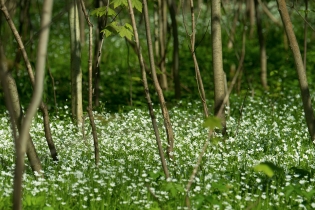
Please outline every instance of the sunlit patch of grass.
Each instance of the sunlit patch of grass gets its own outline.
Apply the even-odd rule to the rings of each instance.
[[[55,163],[51,160],[45,139],[41,116],[36,117],[31,130],[31,134],[43,165],[45,179],[34,176],[28,168],[24,177],[24,206],[28,209],[40,208],[55,209],[160,209],[185,209],[185,187],[201,149],[207,137],[207,129],[202,127],[203,119],[200,102],[189,102],[181,101],[170,112],[175,138],[174,161],[167,161],[172,179],[165,181],[150,120],[147,110],[136,109],[122,114],[109,114],[106,110],[95,112],[100,148],[100,164],[98,168],[94,166],[93,142],[91,130],[87,122],[84,130],[85,136],[72,123],[66,106],[61,112],[63,116],[52,116],[52,132],[59,156],[59,162]],[[262,98],[247,98],[243,104],[243,98],[231,97],[231,116],[227,119],[228,137],[217,144],[211,144],[205,154],[189,195],[193,209],[240,209],[247,208],[260,209],[315,208],[314,148],[310,143],[299,96],[293,93],[285,98],[275,100],[267,95]],[[14,147],[7,115],[3,114],[0,119],[1,164],[0,169],[0,209],[9,207],[11,203],[14,162]],[[271,162],[279,168],[271,178],[260,172],[255,172],[253,167],[262,162]],[[164,151],[167,147],[166,135],[163,129],[163,121],[159,108],[155,108]]]

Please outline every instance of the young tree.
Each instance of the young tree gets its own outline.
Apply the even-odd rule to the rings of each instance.
[[[21,135],[22,127],[22,120],[24,115],[20,104],[18,92],[15,81],[11,74],[8,70],[8,65],[4,53],[3,48],[0,42],[0,74],[1,84],[4,90],[5,96],[5,100],[7,108],[10,114],[10,119],[13,130],[13,136],[15,136],[15,146],[16,152],[21,153],[21,142],[18,133],[15,133],[14,128],[16,128]],[[35,148],[33,142],[29,133],[25,134],[26,142],[26,154],[31,166],[32,170],[37,172],[39,174],[41,173],[42,167],[40,160],[38,156]],[[18,198],[14,198],[14,201],[21,198],[21,195],[15,193],[19,193],[22,181],[21,179],[23,171],[21,164],[16,163],[15,176],[14,182],[15,196]],[[20,154],[16,157],[21,159],[17,160],[21,162],[22,157],[24,162],[24,155]]]
[[[158,75],[159,83],[162,89],[167,89],[168,87],[166,72],[165,62],[166,60],[166,49],[167,21],[167,5],[165,0],[156,0],[155,3],[156,8],[155,13],[155,47],[157,62],[157,66],[158,66],[160,70],[160,74]]]
[[[93,109],[92,98],[93,91],[92,88],[92,79],[93,75],[92,68],[92,59],[93,61],[92,47],[93,41],[92,43],[93,33],[93,27],[92,23],[91,23],[85,8],[85,5],[83,0],[80,0],[81,5],[83,13],[89,26],[89,51],[88,70],[88,81],[89,88],[88,86],[89,91],[88,106],[87,108],[90,121],[90,124],[92,128],[92,132],[94,143],[95,164],[97,167],[99,163],[99,151],[98,140],[95,122],[94,123],[94,118],[92,110]]]
[[[72,116],[78,125],[82,124],[83,120],[82,95],[82,81],[81,58],[80,30],[79,19],[78,4],[78,0],[71,0],[69,11],[70,38],[71,44],[71,90],[72,112]]]
[[[35,87],[35,79],[31,64],[28,58],[24,45],[20,36],[12,20],[9,12],[5,6],[4,3],[1,9],[14,35],[15,39],[19,46],[19,48],[23,57],[32,86]],[[48,111],[46,104],[42,101],[40,104],[40,109],[42,113],[43,117],[44,124],[44,128],[46,140],[51,153],[51,155],[54,161],[58,161],[57,153],[52,137],[51,133],[49,116]]]
[[[309,133],[312,141],[315,143],[315,119],[309,90],[308,85],[306,73],[303,62],[298,43],[294,32],[288,11],[286,7],[286,3],[285,0],[277,0],[279,10],[284,27],[286,34],[288,38],[289,44],[292,51],[296,67],[301,93],[304,111]]]
[[[217,115],[223,102],[225,95],[225,80],[223,68],[222,53],[221,25],[220,21],[221,19],[221,0],[214,0],[212,1],[211,10],[211,23],[212,45],[212,53],[214,77],[214,81],[215,89],[214,93],[215,97],[214,110],[214,114]],[[220,113],[218,117],[221,119],[221,123],[223,128],[222,133],[225,134],[226,125],[225,118],[225,113],[224,112]]]
[[[136,50],[138,55],[138,59],[140,64],[141,70],[142,79],[145,95],[147,102],[151,119],[155,135],[160,157],[163,170],[166,178],[169,178],[170,176],[164,154],[158,128],[155,115],[153,109],[151,98],[149,93],[149,89],[147,81],[146,72],[144,61],[141,49],[138,33],[135,20],[133,9],[132,5],[131,0],[128,0],[128,3],[131,20],[134,33],[135,40],[136,46]]]
[[[181,93],[180,85],[179,66],[179,46],[178,33],[178,29],[176,17],[176,1],[174,0],[167,0],[170,13],[171,21],[172,32],[173,40],[173,48],[172,63],[173,65],[172,70],[173,74],[173,78],[175,93],[175,97],[176,99],[180,99]]]
[[[167,152],[169,157],[172,158],[174,140],[174,136],[172,127],[168,111],[162,90],[159,83],[156,72],[154,58],[151,35],[150,27],[150,23],[149,19],[147,1],[145,0],[143,2],[143,9],[146,32],[147,43],[149,56],[151,71],[155,89],[158,95],[160,105],[162,112],[165,127],[168,141],[168,147]]]
[[[267,58],[266,53],[265,40],[263,35],[262,20],[261,16],[261,12],[259,8],[260,4],[259,4],[258,0],[254,0],[255,4],[255,11],[257,28],[257,32],[259,41],[260,49],[260,56],[261,74],[261,81],[264,89],[266,90],[268,89],[267,78]]]

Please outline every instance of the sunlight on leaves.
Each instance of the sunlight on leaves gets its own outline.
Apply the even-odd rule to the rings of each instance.
[[[142,5],[141,1],[137,0],[132,0],[132,4],[134,7],[135,8],[140,12],[142,12]]]
[[[107,11],[107,15],[110,16],[115,16],[116,14],[116,12],[112,9],[110,7],[104,6],[99,8],[94,9],[91,13],[91,15],[96,15],[94,16],[100,17],[106,14]]]
[[[259,164],[254,167],[254,170],[257,172],[262,172],[267,175],[267,176],[271,178],[272,177],[274,176],[275,171],[279,170],[277,166],[274,164],[270,162],[263,162]]]
[[[129,5],[127,4],[127,0],[114,0],[111,2],[114,6],[114,8],[116,8],[122,5],[125,6]]]
[[[104,29],[100,32],[104,34],[106,38],[110,36],[112,33],[112,32],[107,29]]]

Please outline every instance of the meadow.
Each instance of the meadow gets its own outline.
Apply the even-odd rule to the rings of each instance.
[[[51,117],[52,134],[58,151],[59,162],[53,162],[50,157],[43,130],[43,123],[39,114],[33,122],[31,135],[43,165],[44,178],[34,176],[26,159],[26,170],[24,176],[24,196],[23,203],[24,209],[42,209],[46,210],[65,209],[185,209],[185,188],[202,146],[207,139],[207,129],[202,126],[203,122],[201,103],[197,101],[181,101],[169,111],[175,135],[174,161],[167,161],[172,179],[165,180],[162,169],[149,115],[146,108],[117,113],[108,112],[105,105],[95,112],[100,148],[100,167],[94,166],[93,140],[87,118],[83,136],[71,120],[68,106],[60,108],[59,114]],[[231,96],[231,110],[227,121],[228,135],[225,139],[219,134],[215,134],[219,140],[211,142],[204,157],[197,176],[189,193],[191,201],[192,209],[310,209],[315,208],[315,168],[314,147],[309,138],[298,90],[287,90],[286,94],[280,93],[279,97],[275,97],[266,92],[259,96]],[[2,113],[0,119],[0,163],[0,209],[10,209],[12,204],[12,191],[14,167],[14,146],[7,113]],[[274,174],[269,176],[262,172],[255,171],[254,167],[261,163],[268,163]],[[166,150],[166,139],[160,110],[156,106],[157,117],[161,136]]]

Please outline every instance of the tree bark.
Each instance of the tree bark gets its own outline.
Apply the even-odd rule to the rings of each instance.
[[[160,106],[161,108],[164,121],[164,124],[166,131],[168,142],[168,147],[167,151],[168,155],[172,160],[173,156],[172,154],[173,152],[174,137],[169,115],[168,111],[162,90],[158,81],[157,74],[156,74],[154,58],[152,43],[150,28],[150,24],[149,20],[147,2],[148,1],[144,0],[143,3],[143,9],[145,24],[147,38],[147,42],[149,54],[150,65],[152,74],[152,78],[154,82],[155,89],[158,95]]]
[[[247,15],[249,19],[250,25],[250,38],[253,37],[254,30],[255,24],[255,11],[254,0],[247,0],[246,4],[247,10]]]
[[[97,22],[97,26],[95,32],[96,36],[95,37],[94,54],[93,65],[93,69],[94,89],[94,104],[97,108],[99,106],[100,98],[100,63],[101,53],[104,37],[104,35],[100,32],[105,26],[105,19],[103,15],[102,17],[98,17]],[[98,8],[103,6],[103,1],[101,0],[95,0],[95,8]]]
[[[286,3],[285,0],[277,0],[278,6],[279,11],[281,16],[285,31],[288,38],[289,44],[292,51],[296,67],[301,93],[304,111],[307,125],[308,129],[311,139],[314,144],[315,136],[315,120],[314,113],[312,108],[312,104],[309,90],[308,85],[306,73],[303,63],[302,57],[300,51],[292,25],[288,11],[286,7]]]
[[[11,29],[18,44],[25,63],[33,88],[35,87],[35,79],[34,74],[23,43],[19,34],[14,24],[6,7],[2,7],[1,9]],[[52,137],[51,133],[49,116],[47,107],[45,103],[41,101],[40,108],[40,109],[43,115],[44,127],[46,140],[52,157],[54,161],[58,161],[57,153]]]
[[[160,70],[160,74],[158,74],[159,83],[161,88],[165,90],[168,88],[168,84],[167,80],[165,63],[166,59],[166,46],[167,24],[167,8],[166,1],[164,0],[157,0],[156,2],[155,19],[155,45],[156,57],[158,61],[157,66],[158,66]]]
[[[96,127],[92,110],[93,110],[92,97],[93,93],[92,86],[92,79],[93,75],[92,68],[92,62],[93,58],[92,51],[93,45],[92,47],[93,41],[92,42],[93,36],[93,26],[89,19],[89,17],[86,11],[84,1],[80,0],[81,5],[83,13],[85,17],[89,27],[89,47],[88,74],[89,93],[88,104],[88,108],[87,108],[90,121],[90,124],[92,128],[92,132],[94,143],[94,145],[95,165],[98,166],[100,157],[99,156],[99,152],[98,139]]]
[[[181,95],[180,81],[179,68],[179,46],[178,33],[178,29],[176,17],[176,4],[175,0],[168,0],[168,5],[170,13],[171,19],[172,28],[173,44],[173,49],[172,62],[173,68],[172,66],[173,80],[175,92],[175,97],[176,99],[180,99]]]
[[[308,6],[308,0],[304,0],[305,4],[305,15],[304,19],[305,17],[304,26],[304,43],[303,58],[303,62],[305,70],[306,72],[306,68],[307,54],[307,28],[308,28],[307,24],[306,20],[307,22]]]
[[[195,26],[195,22],[194,5],[193,0],[190,0],[191,17],[192,29],[192,33],[190,37],[190,49],[192,56],[194,64],[196,77],[198,89],[199,94],[202,102],[204,114],[204,115],[207,119],[209,113],[208,112],[208,108],[207,106],[205,93],[202,79],[198,63],[196,56],[195,49],[195,37],[196,33]]]
[[[72,112],[72,118],[76,121],[77,125],[81,125],[83,121],[82,95],[82,80],[81,59],[81,55],[80,32],[79,18],[78,5],[78,0],[71,0],[71,5],[69,11],[70,38],[71,42],[71,90]]]
[[[0,74],[2,86],[5,92],[5,97],[7,108],[10,112],[11,118],[11,122],[12,126],[16,127],[21,134],[21,127],[23,115],[22,110],[19,99],[17,88],[14,80],[10,73],[7,70],[7,66],[3,58],[0,58]],[[26,153],[31,167],[34,172],[36,171],[39,174],[41,174],[42,166],[31,138],[30,134],[28,133],[25,138],[26,138]],[[15,176],[14,181],[14,205],[15,203],[14,209],[20,209],[19,204],[22,194],[21,190],[22,178],[24,170],[24,166],[23,168],[16,162]],[[16,151],[20,151],[21,143],[16,134],[17,138],[15,141],[15,147]],[[2,48],[0,53],[0,54],[4,54]],[[23,156],[23,164],[24,162],[24,154]]]
[[[164,172],[166,178],[170,177],[166,161],[165,159],[161,141],[155,115],[153,109],[152,102],[150,97],[148,84],[147,82],[146,71],[141,49],[140,43],[137,30],[135,19],[131,2],[131,0],[128,0],[128,2],[129,10],[133,28],[135,38],[136,48],[141,69],[142,80],[145,94],[148,105],[149,112],[151,119],[155,135],[162,166],[162,168]]]
[[[268,89],[267,78],[267,60],[266,51],[265,42],[263,34],[262,23],[261,13],[259,10],[259,4],[258,0],[254,0],[255,4],[255,11],[257,28],[257,32],[259,41],[260,49],[260,55],[261,73],[261,82],[264,89],[266,90]]]
[[[214,93],[215,97],[214,110],[214,114],[217,115],[223,102],[225,96],[224,73],[223,69],[222,52],[221,26],[220,24],[221,16],[221,0],[214,0],[212,1],[211,10],[211,22],[212,44],[212,53],[214,77],[214,81],[215,89]],[[218,115],[218,116],[221,120],[222,128],[223,126],[222,133],[225,134],[226,130],[225,113],[223,112]]]

